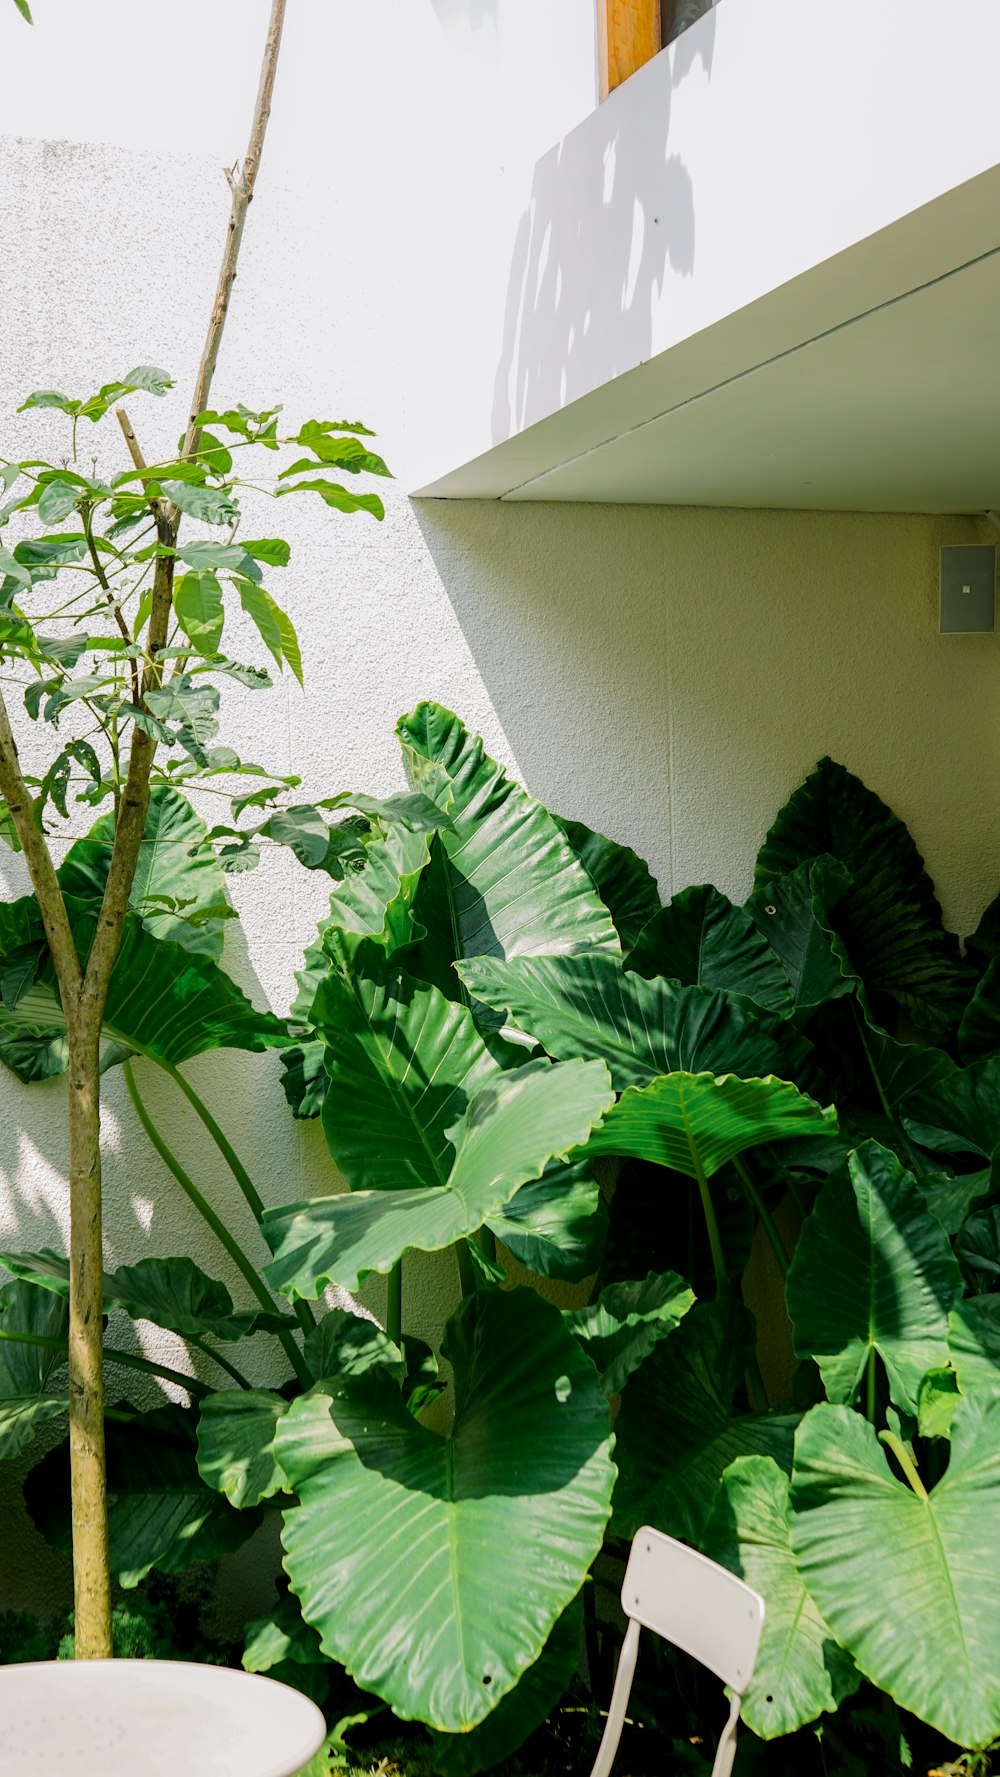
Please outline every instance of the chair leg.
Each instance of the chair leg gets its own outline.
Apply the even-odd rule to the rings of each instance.
[[[605,1729],[590,1777],[609,1777],[620,1740],[636,1665],[639,1641],[639,1623],[630,1619],[621,1652]]]
[[[729,1714],[719,1742],[712,1771],[712,1777],[730,1777],[735,1759],[737,1726],[742,1700],[741,1694],[733,1693]]]

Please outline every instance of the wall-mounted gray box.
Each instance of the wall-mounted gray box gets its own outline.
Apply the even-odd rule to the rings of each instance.
[[[943,634],[979,634],[994,633],[996,625],[996,583],[997,579],[996,546],[943,546],[940,552],[940,601],[939,632]]]

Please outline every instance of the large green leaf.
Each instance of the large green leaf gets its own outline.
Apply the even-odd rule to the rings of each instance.
[[[606,1286],[594,1304],[564,1313],[566,1322],[594,1363],[600,1377],[602,1389],[609,1399],[623,1389],[630,1375],[643,1363],[657,1344],[677,1327],[694,1302],[694,1293],[676,1272],[661,1274],[649,1273],[644,1280],[631,1280]]]
[[[841,940],[832,927],[831,914],[850,886],[851,876],[844,866],[831,857],[806,861],[777,880],[761,885],[746,903],[746,910],[782,962],[796,1011],[805,1012],[851,991],[856,981]]]
[[[281,1331],[293,1323],[291,1317],[257,1308],[236,1312],[226,1286],[211,1278],[187,1257],[148,1259],[103,1275],[103,1312],[123,1311],[134,1319],[146,1320],[189,1338],[212,1337],[228,1341],[240,1339],[253,1333]],[[0,1262],[14,1275],[69,1302],[69,1259],[48,1248],[35,1252],[0,1252]]]
[[[728,1074],[674,1072],[661,1076],[645,1087],[628,1087],[590,1140],[590,1153],[624,1155],[656,1162],[692,1178],[709,1177],[742,1152],[763,1143],[812,1134],[825,1137],[836,1131],[836,1113],[832,1107],[825,1110],[788,1083],[774,1078],[744,1079]]]
[[[485,955],[504,957],[561,954],[598,950],[620,955],[620,944],[611,916],[557,821],[486,754],[481,739],[471,737],[457,717],[434,703],[422,703],[411,715],[402,718],[397,728],[412,785],[446,806],[453,822],[434,842],[444,866],[436,879],[433,904],[417,899],[418,918],[450,953],[448,960]],[[440,957],[431,976],[440,982]]]
[[[386,1369],[401,1385],[406,1371],[402,1353],[378,1324],[357,1314],[340,1309],[332,1309],[323,1316],[304,1341],[304,1355],[315,1380],[350,1375],[360,1375],[375,1367]]]
[[[537,1660],[523,1673],[514,1690],[507,1693],[490,1715],[468,1732],[448,1735],[431,1728],[433,1767],[440,1777],[473,1777],[515,1753],[531,1733],[545,1721],[571,1683],[579,1664],[583,1634],[583,1606],[579,1595],[559,1617]]]
[[[257,1011],[239,987],[207,957],[194,954],[170,940],[153,937],[135,914],[126,916],[121,946],[111,977],[101,1033],[106,1040],[171,1066],[212,1048],[231,1047],[254,1051],[283,1046],[288,1040],[287,1025],[268,1012]],[[42,977],[22,996],[13,1012],[5,1011],[4,1025],[10,1032],[65,1031],[65,1023],[54,988],[50,963]],[[79,946],[88,950],[93,916],[86,910],[78,915],[74,929]]]
[[[128,1423],[109,1421],[106,1426],[110,1563],[112,1572],[125,1588],[138,1584],[154,1567],[165,1573],[181,1573],[197,1562],[215,1560],[238,1549],[261,1523],[259,1509],[236,1510],[201,1479],[196,1462],[195,1413],[171,1405],[135,1415]],[[64,1443],[44,1457],[26,1479],[25,1500],[37,1528],[57,1549],[71,1551],[68,1444]]]
[[[959,1044],[963,1059],[969,1063],[996,1054],[1000,1049],[1000,959],[993,959],[986,969],[962,1015],[959,1031]]]
[[[628,1539],[646,1522],[687,1541],[698,1542],[718,1483],[731,1462],[740,1455],[765,1454],[790,1470],[795,1417],[779,1414],[734,1414],[734,1401],[755,1350],[756,1331],[753,1318],[741,1303],[724,1299],[694,1305],[668,1339],[659,1344],[624,1391],[615,1429],[620,1476],[614,1499],[614,1530]]]
[[[437,989],[413,979],[372,942],[366,942],[344,972],[332,967],[316,991],[312,1018],[323,1041],[329,1082],[322,1112],[327,1145],[351,1188],[377,1190],[445,1184],[449,1176],[455,1151],[451,1133],[477,1091],[490,1082],[499,1071],[468,1010],[443,996]]]
[[[151,787],[149,809],[129,901],[149,932],[218,961],[222,952],[224,923],[231,915],[224,874],[212,848],[205,843],[207,828],[183,795],[171,785],[155,782]],[[87,837],[73,844],[58,872],[63,892],[79,900],[100,902],[105,890],[114,834],[114,816],[108,813],[97,820]]]
[[[599,1057],[607,1062],[617,1091],[651,1082],[658,1075],[682,1071],[759,1076],[790,1071],[788,1061],[808,1061],[809,1047],[750,1004],[723,993],[627,974],[617,958],[597,954],[555,957],[520,957],[508,962],[485,957],[460,964],[459,973],[474,994],[489,1005],[509,1013],[514,1022],[560,1060],[574,1056]]]
[[[608,1408],[591,1365],[554,1309],[530,1291],[483,1290],[466,1300],[449,1325],[443,1347],[455,1374],[455,1425],[446,1438],[424,1428],[408,1414],[396,1387],[378,1372],[317,1389],[294,1404],[278,1431],[278,1457],[302,1504],[284,1515],[285,1564],[305,1617],[319,1629],[326,1654],[346,1665],[358,1683],[384,1697],[402,1719],[418,1718],[445,1732],[465,1731],[484,1719],[538,1658],[558,1618],[576,1595],[604,1534],[615,1471],[610,1459]]]
[[[50,1390],[49,1383],[53,1370],[65,1361],[65,1354],[33,1344],[19,1342],[19,1335],[26,1334],[61,1340],[67,1335],[68,1309],[61,1300],[17,1280],[0,1289],[0,1460],[15,1457],[30,1443],[39,1424],[65,1412],[69,1403],[65,1386],[61,1391]]]
[[[969,1297],[955,1304],[950,1317],[948,1341],[951,1360],[962,1394],[970,1394],[985,1391],[1000,1398],[1000,1294],[993,1293]]]
[[[785,1015],[793,1009],[791,984],[777,955],[748,914],[709,884],[685,889],[654,914],[625,960],[628,968],[648,978],[660,976],[688,985],[723,989],[745,996],[764,1008]]]
[[[862,1672],[899,1704],[963,1746],[981,1747],[1000,1732],[1000,1400],[966,1399],[955,1410],[949,1468],[925,1498],[894,1477],[873,1429],[861,1416],[845,1408],[821,1405],[805,1416],[796,1438],[792,1494],[792,1544],[802,1577],[839,1643],[850,1651]]]
[[[597,1180],[588,1162],[577,1161],[566,1164],[552,1163],[538,1179],[526,1183],[497,1215],[488,1219],[487,1226],[517,1260],[538,1275],[568,1281],[581,1281],[600,1265],[609,1220]]]
[[[948,1314],[962,1291],[961,1271],[941,1224],[928,1213],[918,1183],[891,1152],[874,1142],[865,1142],[825,1184],[803,1228],[787,1281],[787,1306],[794,1328],[796,1354],[817,1360],[831,1401],[852,1403],[873,1352],[883,1361],[895,1405],[915,1411],[920,1380],[925,1372],[947,1363]]]
[[[632,948],[643,929],[660,908],[660,902],[656,884],[647,864],[629,847],[610,839],[579,822],[554,817],[576,855],[584,866],[603,902],[610,912],[624,953]]]
[[[280,1395],[261,1389],[225,1390],[208,1397],[201,1405],[197,1435],[197,1466],[203,1480],[212,1488],[224,1494],[234,1507],[256,1506],[288,1487],[275,1453],[276,1428],[288,1410],[288,1403]]]
[[[844,939],[850,959],[869,991],[890,996],[914,1023],[929,1030],[946,1029],[960,1017],[973,981],[972,969],[962,959],[957,938],[943,928],[940,909],[922,859],[905,826],[863,782],[829,758],[824,758],[776,817],[758,856],[754,884],[758,888],[796,869],[804,861],[830,855],[846,865],[852,880],[834,915],[834,923]]]
[[[760,1456],[739,1457],[727,1470],[712,1505],[701,1546],[704,1553],[739,1576],[764,1597],[766,1610],[761,1641],[753,1676],[742,1700],[741,1719],[764,1740],[790,1733],[826,1712],[834,1712],[845,1698],[857,1689],[860,1679],[851,1657],[838,1646],[799,1574],[790,1541],[788,1477],[771,1458]]]
[[[276,1257],[264,1272],[274,1288],[293,1296],[315,1296],[326,1283],[336,1282],[352,1290],[368,1272],[386,1273],[409,1249],[440,1250],[477,1230],[506,1204],[524,1182],[539,1176],[550,1161],[585,1143],[591,1129],[613,1102],[607,1071],[601,1063],[574,1062],[555,1066],[541,1059],[498,1075],[471,1098],[454,1135],[454,1160],[445,1184],[396,1190],[360,1191],[266,1211],[261,1228]]]

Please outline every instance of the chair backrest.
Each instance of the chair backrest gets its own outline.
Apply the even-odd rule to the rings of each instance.
[[[625,1616],[654,1631],[699,1661],[741,1695],[753,1671],[765,1613],[762,1598],[735,1575],[683,1544],[650,1527],[642,1527],[634,1537],[621,1595]]]

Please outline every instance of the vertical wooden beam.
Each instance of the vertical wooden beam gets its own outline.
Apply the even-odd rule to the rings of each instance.
[[[660,0],[598,0],[598,44],[600,95],[603,99],[661,49]]]

